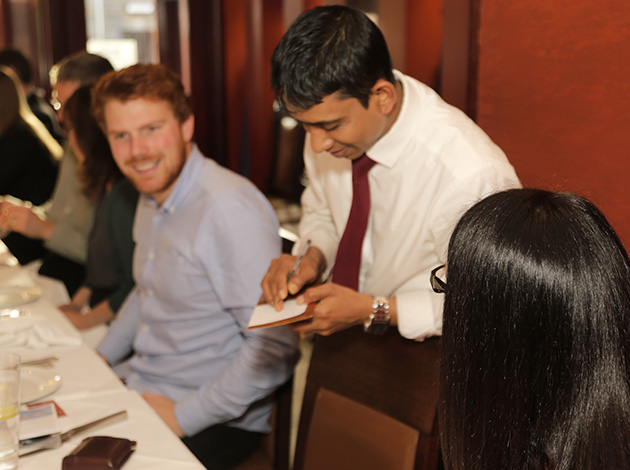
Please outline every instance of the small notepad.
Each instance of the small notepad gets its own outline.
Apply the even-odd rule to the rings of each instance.
[[[314,304],[306,305],[298,305],[295,299],[285,300],[283,310],[279,312],[272,306],[268,304],[261,304],[256,307],[250,320],[248,330],[286,325],[292,323],[309,319],[313,317]]]

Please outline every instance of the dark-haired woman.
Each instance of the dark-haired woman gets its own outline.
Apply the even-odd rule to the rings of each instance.
[[[131,270],[134,246],[132,238],[132,229],[138,197],[137,191],[122,175],[112,157],[108,141],[91,113],[91,102],[90,87],[85,86],[78,89],[66,103],[64,116],[68,126],[68,139],[79,161],[79,170],[84,192],[96,205],[94,224],[89,239],[85,283],[75,294],[70,304],[60,307],[75,326],[82,330],[111,321],[134,284]]]
[[[527,189],[500,192],[477,203],[461,218],[450,240],[446,281],[442,270],[436,270],[432,280],[435,291],[445,291],[440,393],[440,428],[445,465],[448,470],[546,470],[630,469],[630,263],[626,250],[605,218],[592,203],[576,195]],[[442,273],[442,282],[435,279]]]

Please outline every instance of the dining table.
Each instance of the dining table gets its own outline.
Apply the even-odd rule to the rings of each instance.
[[[79,332],[57,306],[64,297],[63,284],[54,280],[37,276],[33,271],[19,265],[0,241],[0,352],[11,352],[22,356],[22,386],[23,406],[33,407],[39,403],[52,402],[58,415],[57,426],[62,433],[120,411],[127,411],[126,419],[115,421],[73,436],[56,448],[43,450],[19,457],[19,470],[34,470],[61,469],[63,458],[70,453],[88,436],[106,436],[128,439],[136,442],[136,449],[122,468],[126,470],[199,469],[205,468],[137,392],[128,389],[110,367],[94,350],[94,335]],[[52,359],[33,365],[29,363],[47,358]],[[96,337],[102,337],[104,331],[98,330]]]

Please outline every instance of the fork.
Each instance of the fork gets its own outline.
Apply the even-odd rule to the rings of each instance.
[[[33,366],[52,367],[59,358],[56,354],[52,356],[49,356],[38,359],[27,361],[22,362],[22,366]]]

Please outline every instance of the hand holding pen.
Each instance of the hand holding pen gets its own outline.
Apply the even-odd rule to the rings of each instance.
[[[308,250],[311,244],[311,240],[307,240],[306,244],[303,246],[301,251],[298,255],[298,257],[291,270],[287,276],[287,283],[293,278],[302,261]]]
[[[326,266],[322,252],[308,240],[303,244],[297,257],[285,254],[272,261],[271,265],[261,283],[264,298],[266,302],[274,306],[277,311],[282,310],[284,301],[288,295],[295,295],[306,286],[318,281]]]

